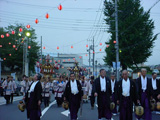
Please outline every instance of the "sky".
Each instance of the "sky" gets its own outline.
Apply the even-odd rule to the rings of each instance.
[[[41,45],[47,49],[43,49],[43,53],[61,53],[74,54],[78,54],[83,57],[83,63],[88,65],[88,54],[86,45],[91,45],[94,38],[95,44],[95,58],[100,64],[104,64],[103,58],[106,55],[104,50],[106,46],[105,42],[109,40],[110,34],[106,32],[108,28],[104,21],[104,17],[103,10],[104,7],[103,2],[105,0],[44,0],[4,0],[0,0],[0,27],[5,27],[11,24],[18,23],[22,23],[25,25],[30,24],[36,31],[37,37],[36,41],[40,43],[41,35],[42,37],[43,45]],[[159,61],[160,53],[160,35],[155,42],[152,55],[147,60],[146,65],[153,65],[160,64],[160,59]],[[151,17],[155,23],[155,27],[154,34],[160,33],[160,2],[154,6],[151,11]],[[142,0],[141,4],[143,7],[146,12],[157,0]],[[47,20],[44,16],[48,13],[50,17]],[[62,9],[61,11],[57,8],[61,3]],[[39,21],[39,24],[35,24],[36,17]],[[102,45],[99,44],[102,43]],[[73,48],[70,47],[73,46]],[[56,48],[59,47],[59,49]]]

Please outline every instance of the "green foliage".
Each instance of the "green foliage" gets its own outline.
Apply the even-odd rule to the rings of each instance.
[[[38,44],[35,40],[36,40],[35,28],[34,30],[33,28],[27,29],[24,25],[20,24],[15,24],[17,25],[9,25],[8,27],[4,28],[0,28],[0,35],[4,34],[3,35],[5,36],[4,38],[0,38],[0,45],[4,46],[1,49],[0,47],[1,59],[5,58],[7,59],[2,62],[2,70],[5,66],[8,67],[12,70],[15,70],[22,71],[23,65],[23,50],[24,42],[28,40],[28,45],[31,46],[31,49],[28,49],[29,66],[29,70],[32,71],[34,71],[34,67],[35,63],[38,59],[40,46]],[[25,37],[26,36],[25,33],[30,31],[31,35],[29,38]],[[21,32],[19,32],[19,28],[22,28],[23,30],[20,37],[18,34]],[[9,37],[6,37],[6,32],[7,33],[11,34],[10,35]],[[12,30],[16,31],[14,32],[16,33],[12,35]],[[13,48],[13,45],[16,45],[16,48]],[[9,45],[9,43],[10,41],[11,45]],[[11,54],[11,56],[8,55]],[[16,49],[17,47],[17,51]]]
[[[158,34],[154,35],[153,33],[154,27],[154,23],[152,19],[150,19],[150,11],[145,12],[143,8],[140,4],[140,0],[119,0],[118,5],[118,19],[119,39],[119,48],[121,51],[119,54],[119,58],[123,69],[125,69],[128,67],[132,67],[134,64],[137,68],[138,66],[136,65],[141,63],[146,62],[147,58],[152,55],[152,49],[154,46],[154,42],[156,39]],[[111,1],[105,1],[104,3],[105,7],[105,11],[104,13],[106,17],[105,21],[107,25],[108,23],[110,30],[107,32],[111,33],[111,37],[109,40],[109,48],[106,48],[106,54],[107,54],[104,60],[108,65],[112,65],[112,61],[116,61],[116,59],[115,46],[113,42],[115,39],[115,24],[114,11],[114,0],[109,0]]]

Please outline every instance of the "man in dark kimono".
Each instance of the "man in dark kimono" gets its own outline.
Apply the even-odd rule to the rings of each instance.
[[[116,103],[115,104],[115,108],[112,110],[112,114],[115,115],[117,114],[117,102],[115,98],[116,89],[117,83],[117,81],[115,79],[115,74],[113,73],[112,72],[110,76],[111,82],[111,90],[112,94],[111,98],[112,102]]]
[[[151,84],[152,82],[152,93],[151,91],[152,95],[152,97],[155,101],[156,100],[157,103],[160,99],[160,82],[157,78],[156,80],[157,76],[157,75],[154,71],[152,74]]]
[[[146,69],[142,68],[141,71],[141,75],[136,81],[137,87],[138,99],[140,103],[143,107],[144,108],[144,112],[143,116],[135,116],[139,119],[141,118],[147,120],[152,120],[151,110],[150,107],[151,91],[152,91],[151,88],[151,81],[150,79],[146,77],[147,71]]]
[[[94,96],[97,97],[98,107],[98,119],[101,120],[103,119],[101,118],[105,118],[109,120],[111,119],[112,115],[110,108],[110,104],[111,90],[111,84],[109,78],[106,77],[106,71],[103,69],[101,69],[100,72],[100,77],[96,79],[93,87]]]
[[[40,82],[41,76],[39,73],[35,75],[34,78],[34,83],[33,81],[27,92],[25,96],[26,107],[27,111],[27,118],[31,120],[40,120],[41,113],[40,104],[41,106],[42,95],[41,97],[42,91],[42,87]]]
[[[120,120],[132,120],[133,118],[132,119],[133,107],[133,102],[136,103],[137,103],[136,94],[136,86],[134,82],[128,78],[128,72],[127,70],[123,70],[122,75],[122,80],[120,80],[117,84],[116,96],[117,104],[119,104],[120,117],[119,115]]]
[[[80,104],[82,100],[82,89],[81,85],[79,81],[75,79],[75,77],[74,73],[71,73],[70,76],[70,80],[66,85],[65,91],[64,94],[64,101],[66,101],[66,99],[69,103],[69,108],[70,112],[71,120],[77,120],[77,114],[80,107]]]

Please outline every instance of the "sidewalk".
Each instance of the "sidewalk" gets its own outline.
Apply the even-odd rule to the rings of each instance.
[[[0,96],[0,105],[2,105],[6,104],[6,101],[4,97],[2,96]],[[14,102],[20,100],[22,100],[23,96],[14,96],[13,101]]]

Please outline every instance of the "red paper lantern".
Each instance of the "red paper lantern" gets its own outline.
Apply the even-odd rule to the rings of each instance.
[[[16,47],[15,50],[18,50]]]
[[[65,62],[65,60],[62,61]]]
[[[46,15],[46,19],[48,19],[49,18],[49,14],[47,13]]]
[[[79,56],[80,60],[82,57],[83,56]]]
[[[60,62],[60,60],[57,61]]]
[[[9,44],[10,45],[11,45],[10,41]]]
[[[9,33],[6,33],[6,37],[9,37],[10,36]]]
[[[31,46],[28,46],[28,49],[31,49]]]
[[[35,21],[36,25],[39,21],[37,18]]]
[[[56,48],[59,49],[59,47]]]
[[[3,59],[6,60],[6,58]]]
[[[25,26],[27,27],[25,28],[28,28],[29,30],[30,26],[29,24]]]
[[[1,35],[1,38],[4,38],[4,35]]]
[[[75,58],[72,59],[75,60]]]
[[[11,56],[11,54],[8,55]]]
[[[19,28],[19,32],[22,32],[24,30],[21,28]]]
[[[103,43],[100,43],[100,47],[102,44]]]
[[[0,45],[0,49],[2,46],[3,45]]]
[[[88,56],[87,53],[86,56]]]
[[[85,46],[88,47],[88,45]]]
[[[73,46],[70,47],[73,48]]]
[[[109,46],[110,45],[105,46],[108,48]]]
[[[114,44],[116,44],[116,41],[113,41]]]
[[[70,59],[67,60],[70,61]]]
[[[12,31],[12,34],[15,34],[15,31]]]
[[[45,49],[45,47],[42,48]]]
[[[17,47],[15,46],[17,45],[13,45],[13,48]]]
[[[101,51],[101,50],[102,49],[98,50]]]
[[[93,53],[94,54],[95,54],[94,50]]]
[[[62,10],[62,6],[61,3],[58,7],[59,10]]]

